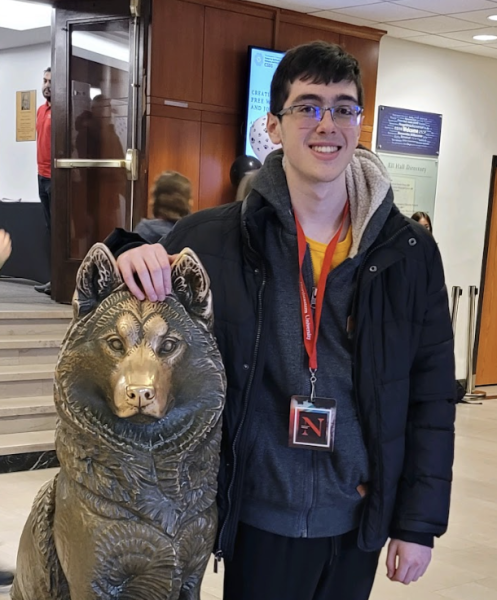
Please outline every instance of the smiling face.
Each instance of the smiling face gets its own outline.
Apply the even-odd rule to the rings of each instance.
[[[334,122],[328,110],[321,121],[310,127],[300,121],[295,114],[287,114],[280,118],[272,113],[268,115],[268,131],[274,144],[282,144],[285,157],[285,167],[288,179],[299,180],[300,184],[310,186],[332,182],[344,176],[344,172],[351,160],[358,143],[361,129],[360,125],[348,128],[340,128]],[[283,109],[298,104],[311,104],[322,107],[334,107],[340,105],[358,105],[358,93],[356,84],[349,81],[325,84],[317,84],[298,80],[290,85],[289,93]]]

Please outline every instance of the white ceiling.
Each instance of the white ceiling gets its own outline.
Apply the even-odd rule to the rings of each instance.
[[[316,16],[347,23],[377,28],[387,31],[390,36],[416,42],[489,57],[497,59],[497,40],[489,42],[476,42],[472,36],[487,33],[497,35],[497,21],[491,21],[486,17],[497,14],[497,0],[252,0],[260,3],[307,13]]]
[[[472,39],[474,35],[485,33],[497,34],[497,21],[490,21],[486,18],[497,13],[497,0],[253,0],[260,3],[298,11],[333,20],[385,30],[393,37],[407,39],[411,41],[480,55],[497,59],[497,40],[489,42],[477,42]],[[0,29],[0,49],[33,44],[50,41],[50,29],[45,27],[21,32],[7,29]]]
[[[22,31],[0,27],[0,50],[17,47],[28,46],[37,44],[46,43],[51,41],[51,27],[42,27],[34,29]]]

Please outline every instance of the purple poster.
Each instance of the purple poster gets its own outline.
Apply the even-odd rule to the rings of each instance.
[[[377,151],[429,156],[438,156],[440,145],[442,118],[441,114],[422,112],[379,105],[377,141]]]

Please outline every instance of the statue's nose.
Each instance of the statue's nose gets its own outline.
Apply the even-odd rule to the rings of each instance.
[[[148,405],[154,400],[155,396],[155,388],[152,386],[136,386],[130,385],[126,387],[126,395],[128,403],[132,405],[140,408]]]

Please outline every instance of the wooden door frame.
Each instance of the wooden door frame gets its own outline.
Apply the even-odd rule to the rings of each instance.
[[[493,213],[494,197],[494,193],[497,193],[496,187],[497,169],[497,156],[494,155],[492,159],[489,195],[487,211],[484,246],[480,279],[480,284],[478,290],[478,300],[474,347],[473,363],[472,368],[475,375],[477,366],[480,341],[480,333],[482,317],[485,288],[485,284],[491,229]]]
[[[129,2],[122,3],[122,0],[95,1],[83,0],[70,0],[63,3],[55,2],[52,24],[52,78],[56,85],[52,85],[52,159],[69,157],[68,150],[70,146],[69,135],[68,107],[70,102],[68,84],[70,56],[68,52],[62,53],[58,29],[62,28],[67,37],[66,21],[59,21],[69,12],[75,15],[69,22],[85,22],[111,20],[128,16],[132,19],[131,13],[113,14],[109,6],[113,1],[120,9],[124,6],[129,9]],[[132,220],[134,224],[146,213],[147,199],[147,183],[143,173],[147,173],[146,156],[146,97],[142,83],[146,81],[147,63],[149,57],[148,44],[151,0],[141,0],[141,11],[139,21],[138,70],[137,80],[140,86],[137,101],[137,122],[136,141],[140,159],[140,175],[135,183]],[[52,298],[58,302],[70,303],[76,275],[81,260],[69,258],[67,254],[68,246],[67,242],[68,230],[70,226],[68,206],[58,198],[57,207],[52,213],[51,258],[52,284]],[[58,193],[67,188],[70,171],[52,168],[52,207],[54,208]],[[131,60],[134,60],[135,48],[131,39],[130,50]],[[67,50],[68,44],[66,40],[63,47]],[[82,16],[78,20],[78,12]]]

